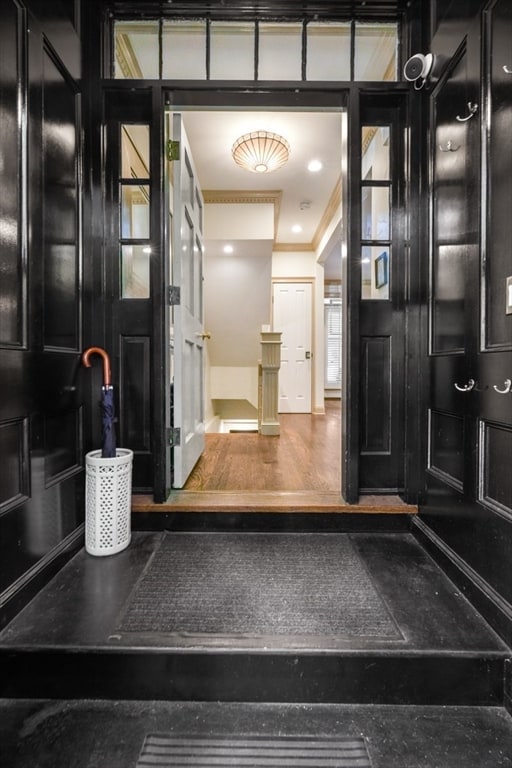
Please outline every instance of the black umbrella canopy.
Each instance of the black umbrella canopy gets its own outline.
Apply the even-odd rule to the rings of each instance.
[[[111,372],[109,355],[103,348],[97,347],[90,347],[82,353],[82,362],[85,367],[91,367],[91,356],[96,355],[100,356],[103,361],[103,384],[101,390],[100,408],[102,415],[102,447],[101,445],[102,458],[116,458],[115,412],[114,397],[114,392],[111,382]]]

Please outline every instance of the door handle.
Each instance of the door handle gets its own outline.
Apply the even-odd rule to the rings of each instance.
[[[500,394],[507,394],[511,392],[512,388],[512,380],[507,378],[504,382],[504,388],[502,389],[495,385],[493,387],[496,392]]]
[[[462,385],[457,384],[459,383],[454,383],[454,386],[457,391],[462,392],[468,392],[472,390],[475,386],[475,382],[476,383],[474,379],[470,378],[467,383],[468,384]]]
[[[206,331],[201,333],[197,332],[196,335],[198,338],[202,338],[203,340],[208,339],[208,340],[211,339],[211,332]]]

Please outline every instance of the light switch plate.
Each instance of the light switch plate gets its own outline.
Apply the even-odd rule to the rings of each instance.
[[[512,276],[506,277],[506,314],[512,314]]]

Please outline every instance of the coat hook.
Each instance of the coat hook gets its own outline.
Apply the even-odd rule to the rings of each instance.
[[[445,152],[456,152],[460,147],[459,145],[455,146],[451,140],[448,140],[444,146],[440,144],[439,147],[440,151]]]
[[[454,383],[454,386],[457,391],[462,392],[469,392],[474,389],[476,382],[473,378],[470,378],[467,383],[468,384],[462,385],[457,384],[459,383]]]
[[[456,117],[457,121],[461,122],[465,122],[469,120],[475,115],[478,110],[478,104],[473,103],[468,101],[467,105],[469,110],[469,114],[465,117],[460,117],[458,114]]]
[[[503,65],[503,71],[507,74],[511,74],[512,76],[512,69],[510,69],[507,65]]]
[[[512,380],[507,378],[504,382],[504,387],[500,388],[496,385],[492,386],[497,393],[502,394],[509,394],[512,390]]]

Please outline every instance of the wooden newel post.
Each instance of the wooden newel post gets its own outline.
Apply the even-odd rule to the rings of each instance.
[[[263,435],[280,435],[280,426],[278,416],[279,386],[279,373],[281,358],[281,332],[261,331],[261,340],[262,355],[261,364],[261,399],[259,411],[259,432]]]

